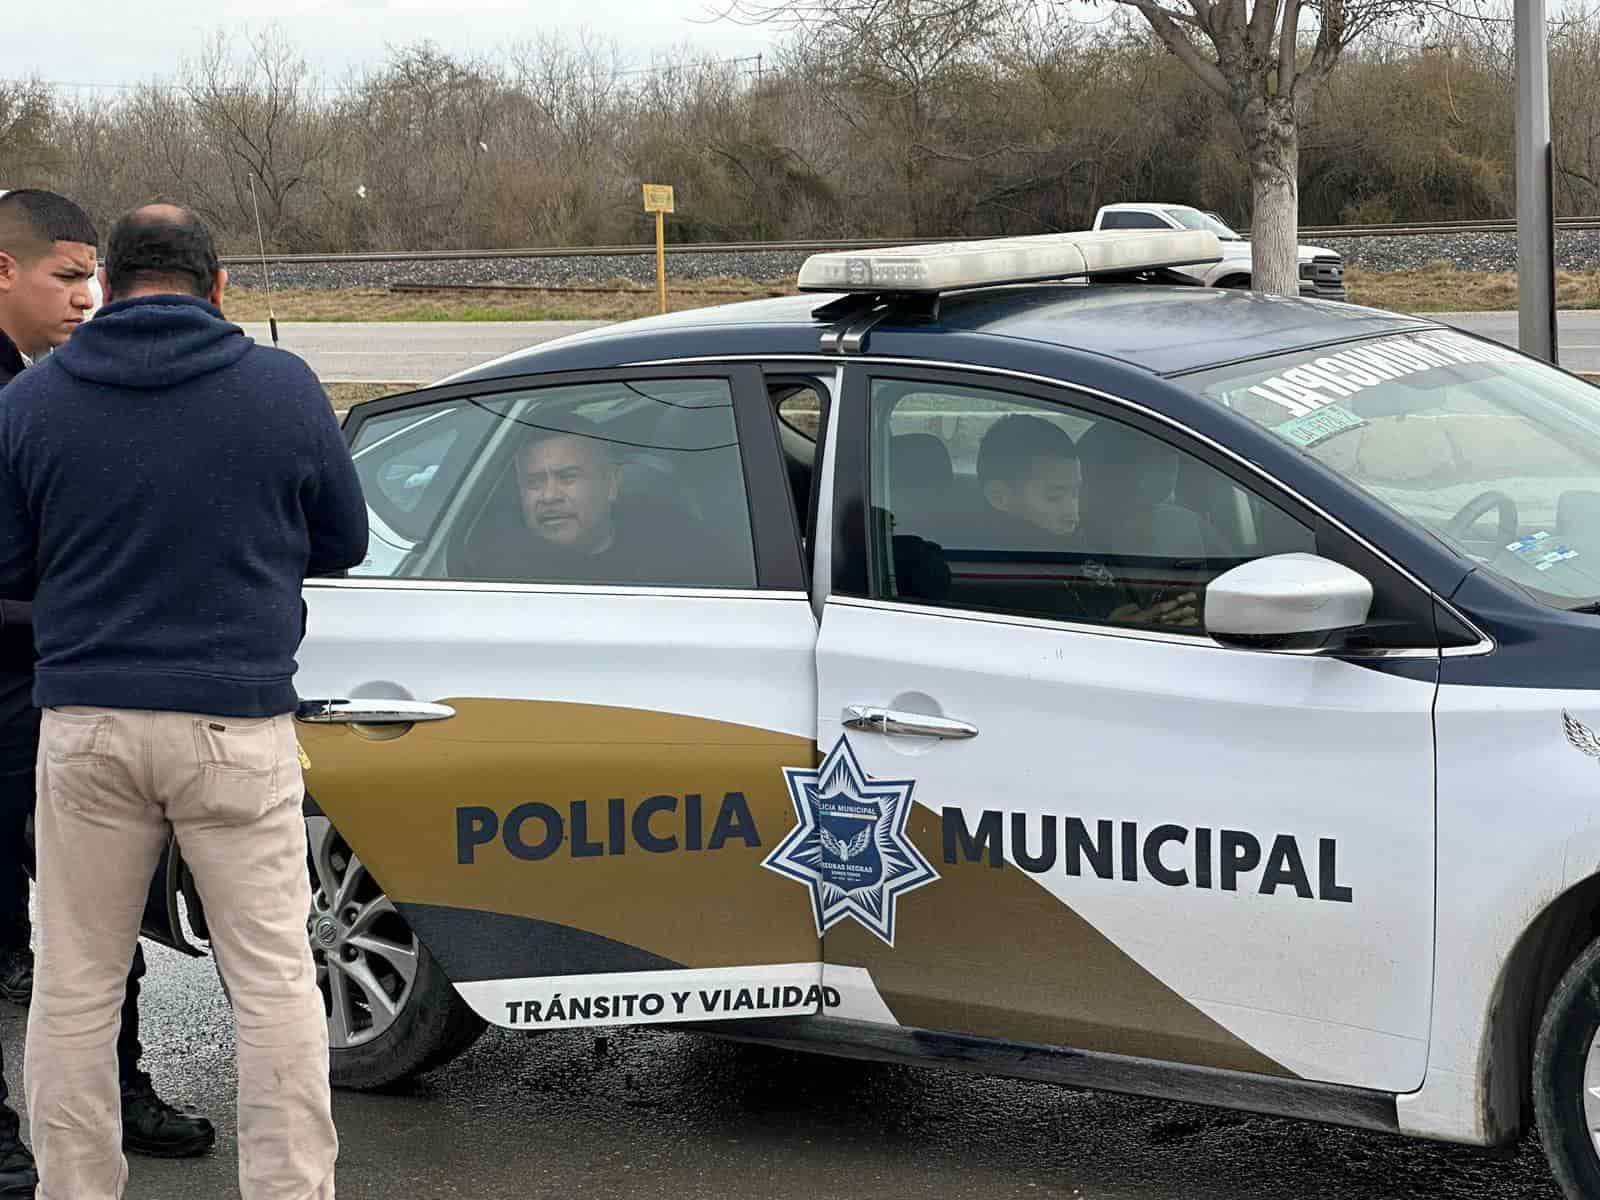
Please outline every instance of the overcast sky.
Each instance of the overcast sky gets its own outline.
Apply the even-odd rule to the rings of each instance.
[[[704,23],[708,0],[273,0],[269,3],[250,0],[75,0],[69,5],[12,0],[0,9],[0,78],[38,77],[75,83],[120,84],[167,77],[218,28],[261,29],[274,22],[284,30],[313,65],[337,80],[349,68],[378,64],[388,46],[430,39],[449,50],[485,54],[544,30],[587,28],[616,39],[632,62],[647,64],[651,51],[691,44],[708,58],[741,56],[762,50],[774,39],[773,31],[721,22]]]

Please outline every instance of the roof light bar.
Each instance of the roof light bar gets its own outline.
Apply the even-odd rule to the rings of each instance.
[[[1222,254],[1219,238],[1207,231],[1090,231],[810,255],[799,272],[798,286],[801,291],[876,293],[934,293],[984,285],[1135,271],[1220,261]]]

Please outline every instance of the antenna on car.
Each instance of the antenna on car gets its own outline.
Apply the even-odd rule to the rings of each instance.
[[[252,171],[249,176],[249,184],[258,236],[258,243],[262,268],[266,285],[266,293],[269,316],[269,326],[273,347],[277,348],[279,344],[279,334],[272,301],[273,291],[271,277],[264,245],[264,236],[255,186],[255,175]]]

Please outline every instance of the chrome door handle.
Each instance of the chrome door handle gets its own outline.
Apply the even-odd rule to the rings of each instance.
[[[847,728],[873,733],[955,740],[972,738],[978,735],[977,727],[965,722],[926,714],[905,712],[864,705],[848,705],[844,710],[843,723]]]
[[[415,723],[445,720],[457,714],[451,706],[436,703],[388,699],[316,699],[299,701],[295,717],[304,723],[370,725],[410,725]]]

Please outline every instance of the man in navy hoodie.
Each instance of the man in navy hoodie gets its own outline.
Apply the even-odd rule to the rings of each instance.
[[[366,510],[349,454],[318,380],[297,357],[256,345],[220,314],[225,279],[207,229],[188,211],[160,204],[124,217],[109,238],[106,307],[62,348],[11,384],[0,407],[0,599],[32,600],[37,658],[34,701],[42,711],[38,773],[37,833],[40,954],[28,1027],[26,1085],[42,1200],[117,1200],[124,1191],[115,1049],[122,991],[149,880],[170,829],[196,877],[238,1028],[240,1180],[244,1200],[331,1200],[337,1147],[329,1101],[326,1022],[304,926],[310,903],[301,770],[293,726],[295,653],[304,631],[303,579],[353,567],[366,554]]]
[[[99,237],[90,218],[72,201],[49,191],[25,189],[0,194],[0,386],[10,382],[34,359],[40,359],[70,338],[99,299],[93,282]],[[40,716],[32,701],[34,652],[29,605],[0,600],[0,998],[25,1005],[31,998],[33,974],[26,871],[32,870],[32,847],[24,832],[34,808],[34,774]],[[141,1066],[138,1001],[145,964],[141,950],[136,950],[128,980],[117,1047],[125,1149],[166,1157],[184,1157],[207,1152],[215,1140],[215,1129],[207,1119],[174,1108],[159,1097]],[[10,1108],[4,1077],[0,1074],[0,1197],[33,1196],[37,1182],[32,1157],[20,1139],[18,1118]]]

